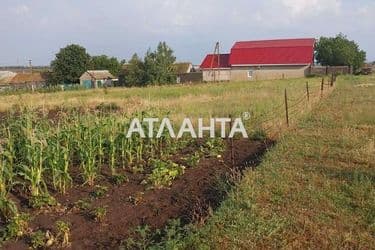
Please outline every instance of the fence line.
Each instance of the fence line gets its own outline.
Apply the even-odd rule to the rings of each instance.
[[[274,108],[267,112],[259,116],[257,121],[253,126],[256,128],[260,128],[272,137],[274,136],[278,136],[279,132],[286,126],[287,127],[295,120],[297,119],[297,115],[301,115],[314,104],[319,102],[324,97],[330,93],[333,90],[334,82],[336,82],[336,76],[334,75],[326,80],[323,76],[319,89],[313,88],[306,82],[305,93],[299,97],[295,98],[289,98],[287,95],[287,89],[285,89],[284,96],[284,103],[278,105]],[[282,117],[280,111],[285,108],[285,121]],[[324,88],[324,86],[328,86],[331,88]],[[276,133],[273,135],[274,131]]]

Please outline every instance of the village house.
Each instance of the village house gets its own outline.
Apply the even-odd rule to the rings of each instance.
[[[109,87],[110,86],[114,86],[118,79],[117,79],[107,70],[89,70],[87,71],[81,75],[80,80],[80,85],[84,86],[86,88],[96,88],[105,86]]]
[[[302,39],[286,39],[236,42],[232,48],[230,54],[222,54],[218,55],[210,54],[205,57],[201,65],[203,76],[203,81],[247,81],[271,79],[278,79],[303,77],[309,74],[310,66],[314,65],[314,51],[315,39],[311,38],[306,38]]]
[[[27,88],[33,89],[35,88],[39,88],[45,86],[46,82],[46,74],[44,73],[39,72],[17,73],[5,71],[1,71],[0,76],[0,84],[3,89],[7,89],[12,88],[12,89]]]

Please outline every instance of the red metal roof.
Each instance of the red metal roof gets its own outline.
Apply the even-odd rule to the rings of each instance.
[[[208,54],[203,61],[200,67],[202,69],[221,68],[230,68],[229,60],[230,56],[230,54],[220,54],[220,66],[218,62],[218,57],[213,55],[214,54]]]
[[[304,38],[300,39],[283,39],[269,40],[247,41],[236,42],[232,48],[233,49],[255,48],[260,48],[281,47],[305,47],[314,46],[315,40],[314,38]]]
[[[309,64],[313,63],[313,56],[315,39],[311,38],[306,39],[289,39],[269,40],[253,41],[237,42],[232,48],[229,61],[229,65],[274,65]]]

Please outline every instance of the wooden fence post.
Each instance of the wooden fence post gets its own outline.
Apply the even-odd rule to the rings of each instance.
[[[323,97],[324,87],[325,80],[326,79],[322,78],[321,87],[321,99]]]
[[[286,119],[286,123],[289,128],[289,121],[288,106],[288,101],[287,94],[287,90],[285,87],[285,93],[284,91],[285,97],[285,103]]]
[[[310,99],[309,86],[308,82],[306,82],[306,88],[307,100],[309,103]]]

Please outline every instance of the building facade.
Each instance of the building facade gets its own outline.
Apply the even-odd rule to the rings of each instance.
[[[118,81],[108,70],[89,70],[87,71],[81,75],[80,80],[80,85],[84,86],[86,88],[96,88],[104,86],[111,86],[115,85],[115,82]]]
[[[315,39],[311,38],[305,39],[290,39],[270,40],[254,41],[236,42],[232,48],[230,54],[224,54],[216,55],[210,54],[206,56],[201,65],[203,73],[203,80],[208,82],[213,81],[249,81],[260,80],[277,79],[296,78],[303,77],[309,74],[310,67],[314,61],[314,51]]]

